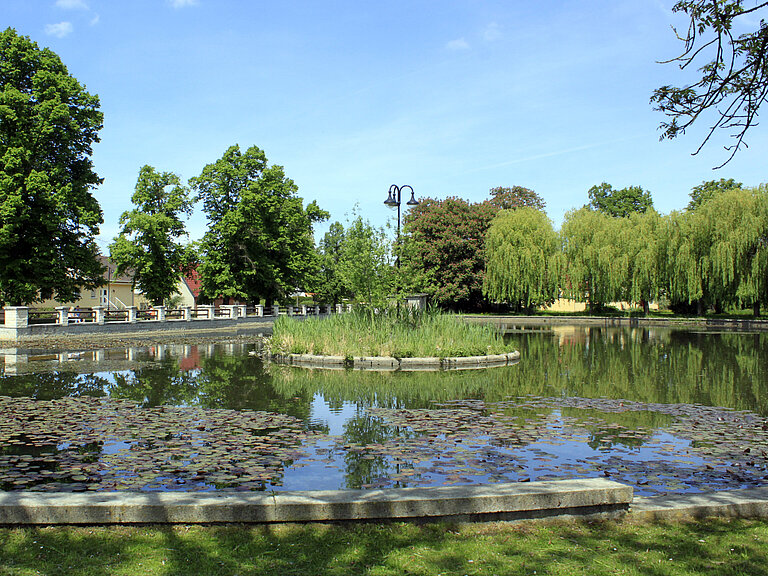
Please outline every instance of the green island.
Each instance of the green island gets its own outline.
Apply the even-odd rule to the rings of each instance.
[[[513,345],[505,342],[501,333],[493,326],[466,323],[459,317],[437,311],[398,310],[394,309],[378,313],[363,308],[350,314],[338,315],[322,319],[308,318],[302,321],[281,317],[275,321],[272,336],[267,344],[270,354],[309,354],[350,357],[361,356],[376,356],[402,358],[427,357],[481,356],[511,352],[515,349]]]

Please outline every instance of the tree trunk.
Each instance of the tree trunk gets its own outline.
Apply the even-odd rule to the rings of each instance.
[[[753,304],[753,314],[756,318],[759,317],[760,313],[760,307],[761,309],[760,302],[756,300]]]

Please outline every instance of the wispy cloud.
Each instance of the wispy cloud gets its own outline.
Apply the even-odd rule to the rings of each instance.
[[[464,37],[450,41],[445,45],[448,50],[456,51],[467,50],[471,47]]]
[[[73,32],[74,28],[71,22],[66,21],[58,23],[46,25],[45,29],[45,33],[48,35],[57,37],[62,38],[68,35]]]
[[[100,20],[100,16],[97,14],[91,18],[91,19],[89,23],[92,26],[94,26],[98,24]]]
[[[498,168],[531,161],[574,153],[620,143],[635,140],[642,136],[623,137],[609,141],[604,141],[567,148],[513,159],[507,161],[480,167],[467,171],[469,172],[475,172]]]
[[[198,0],[169,0],[169,2],[173,8],[179,9],[184,7],[196,5],[198,2]]]
[[[501,38],[502,34],[501,30],[499,26],[496,22],[492,22],[483,30],[482,35],[483,39],[487,42],[492,42],[497,40]]]
[[[56,7],[63,9],[70,10],[88,10],[89,8],[85,0],[56,0]]]

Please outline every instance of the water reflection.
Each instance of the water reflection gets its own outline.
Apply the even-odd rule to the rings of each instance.
[[[185,461],[173,465],[193,467],[227,451],[207,429],[183,432],[191,419],[239,419],[232,414],[270,413],[288,416],[300,424],[301,435],[282,447],[283,457],[261,450],[271,475],[250,474],[241,463],[262,467],[261,461],[233,454],[230,469],[205,472],[210,463],[197,467],[197,483],[184,481],[179,489],[241,488],[336,488],[503,481],[604,474],[635,483],[638,490],[679,491],[752,485],[768,474],[764,460],[726,454],[722,445],[702,432],[687,433],[698,422],[722,417],[718,411],[689,412],[699,404],[768,416],[768,334],[713,333],[639,328],[567,327],[508,330],[523,356],[516,366],[463,372],[386,372],[309,370],[262,363],[253,344],[241,342],[99,350],[0,350],[0,396],[43,401],[89,397],[136,407],[129,420],[141,422],[142,414],[156,420],[158,438],[96,437],[86,434],[80,443],[70,430],[61,432],[62,441],[49,429],[35,441],[24,427],[0,415],[0,488],[11,489],[45,486],[44,476],[57,478],[57,489],[97,489],[116,485],[103,470],[140,452],[157,467],[166,465],[145,454],[181,444],[190,448]],[[733,421],[751,434],[740,436],[743,447],[760,441],[761,420]],[[169,489],[169,474],[145,479],[142,489]],[[582,406],[572,399],[610,399],[610,405]],[[165,407],[179,407],[169,428],[163,424]],[[241,451],[253,445],[234,438],[231,450]],[[80,404],[63,404],[73,411],[84,410]],[[275,433],[267,422],[261,436]],[[531,404],[526,398],[547,399]]]

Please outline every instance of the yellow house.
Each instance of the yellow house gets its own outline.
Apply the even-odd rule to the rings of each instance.
[[[71,302],[63,302],[53,299],[46,300],[35,306],[39,307],[50,308],[58,306],[78,306],[82,308],[90,308],[96,306],[102,306],[112,309],[123,309],[129,306],[148,307],[149,303],[141,293],[134,290],[132,286],[132,278],[129,274],[117,275],[116,265],[104,256],[99,256],[99,260],[106,269],[104,273],[105,284],[98,288],[91,290],[86,289],[81,292],[80,298]]]

